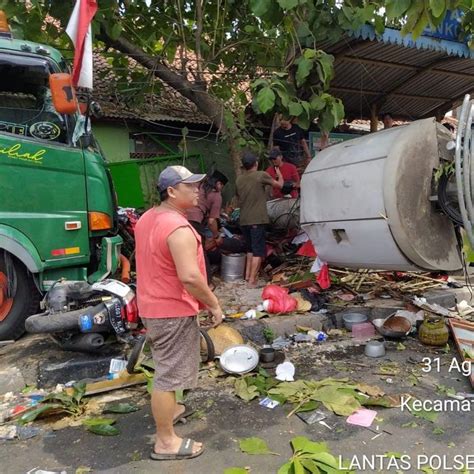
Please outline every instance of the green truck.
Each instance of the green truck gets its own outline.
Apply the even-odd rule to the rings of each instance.
[[[42,296],[57,280],[96,282],[115,272],[119,263],[121,239],[117,234],[116,204],[112,180],[104,156],[89,130],[88,121],[81,113],[71,82],[67,63],[58,51],[48,46],[12,38],[2,12],[0,12],[0,340],[16,339],[23,334],[25,317],[38,312]]]

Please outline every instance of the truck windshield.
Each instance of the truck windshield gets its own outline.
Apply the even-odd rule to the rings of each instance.
[[[62,143],[69,143],[69,135],[68,130],[72,130],[71,117],[64,116],[56,112],[52,103],[48,80],[51,72],[51,66],[47,59],[0,53],[0,133],[7,133],[19,135],[36,139],[52,141]]]

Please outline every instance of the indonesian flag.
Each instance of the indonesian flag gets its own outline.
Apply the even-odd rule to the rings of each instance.
[[[82,87],[92,89],[93,83],[93,68],[92,41],[91,22],[98,8],[97,0],[77,0],[67,27],[66,32],[73,42],[75,47],[75,52],[73,66],[73,85],[77,87]]]

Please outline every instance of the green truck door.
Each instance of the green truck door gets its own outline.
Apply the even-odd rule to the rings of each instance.
[[[54,261],[60,261],[64,267],[64,259],[70,260],[71,265],[88,261],[89,255],[87,206],[83,151],[62,144],[44,141],[40,142],[3,133],[0,137],[0,222],[20,231],[33,242],[41,258],[49,266],[55,267]]]

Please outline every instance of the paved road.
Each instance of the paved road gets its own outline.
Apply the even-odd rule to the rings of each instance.
[[[362,454],[374,462],[387,451],[395,451],[407,456],[401,469],[388,469],[385,464],[381,469],[355,469],[359,472],[421,472],[415,468],[417,459],[424,461],[419,456],[446,456],[446,465],[437,472],[457,472],[447,470],[456,460],[455,456],[460,456],[474,464],[474,458],[466,458],[474,453],[473,413],[451,412],[441,413],[435,424],[419,419],[400,409],[378,409],[380,421],[376,421],[373,426],[390,431],[374,439],[375,434],[364,428],[347,425],[344,417],[328,414],[327,423],[333,430],[317,425],[308,426],[295,416],[287,419],[288,407],[282,407],[272,410],[262,408],[255,401],[247,404],[234,396],[229,378],[213,380],[205,378],[201,388],[188,396],[187,402],[202,410],[205,417],[178,428],[180,435],[192,437],[205,443],[207,451],[196,460],[164,463],[148,459],[154,430],[146,393],[133,391],[133,400],[143,404],[140,411],[126,415],[118,415],[117,425],[122,434],[115,437],[102,437],[86,432],[83,427],[72,427],[53,432],[46,425],[41,435],[27,441],[0,441],[1,473],[22,474],[36,468],[59,472],[74,473],[79,466],[87,466],[100,473],[222,474],[225,468],[235,466],[250,467],[252,474],[274,473],[291,455],[289,440],[296,435],[304,435],[316,441],[326,441],[334,454],[356,462],[363,462]],[[378,385],[388,393],[410,392],[422,399],[445,399],[436,393],[437,383],[461,391],[472,391],[465,378],[454,371],[447,372],[455,353],[445,354],[431,351],[410,340],[405,351],[397,351],[393,344],[383,360],[367,359],[362,353],[362,347],[348,346],[346,350],[324,351],[331,348],[330,343],[317,348],[303,347],[290,353],[288,357],[296,363],[298,377],[320,379],[328,376],[345,377]],[[433,371],[420,379],[417,386],[410,386],[408,374],[415,366],[406,362],[410,356],[419,359],[427,355],[440,358],[442,364],[440,373]],[[250,456],[240,452],[237,439],[256,435],[266,440],[272,450],[281,455]],[[373,374],[388,360],[397,362],[401,369],[400,375],[390,377],[393,383],[387,383],[387,377]],[[417,427],[401,427],[415,420]],[[437,427],[445,431],[442,435],[432,432]],[[408,469],[408,463],[413,463],[412,469]]]

